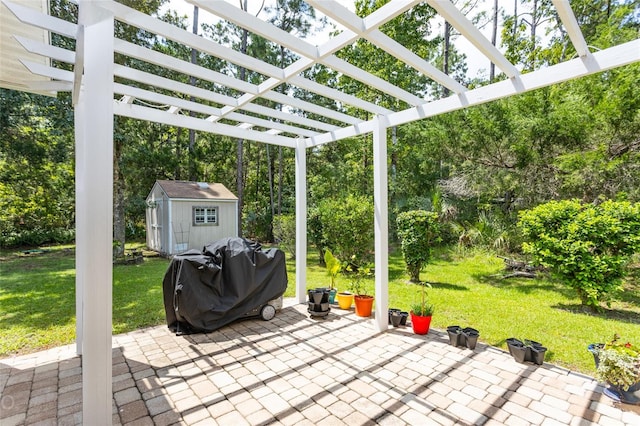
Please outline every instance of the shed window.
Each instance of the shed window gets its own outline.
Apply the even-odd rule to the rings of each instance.
[[[218,207],[209,207],[193,206],[193,225],[218,225]]]

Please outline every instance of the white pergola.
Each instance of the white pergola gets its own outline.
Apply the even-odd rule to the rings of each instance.
[[[20,25],[2,25],[1,32],[14,34],[19,47],[4,48],[2,68],[9,58],[24,65],[19,72],[9,72],[15,81],[0,80],[2,87],[40,93],[71,92],[75,111],[76,159],[76,288],[77,346],[83,365],[83,420],[85,424],[107,424],[111,423],[112,313],[112,280],[113,116],[118,115],[292,148],[296,155],[296,295],[298,302],[305,302],[307,237],[306,154],[309,148],[363,134],[373,133],[375,228],[375,327],[381,331],[387,330],[388,284],[387,128],[521,93],[640,61],[640,39],[591,53],[567,0],[552,0],[578,56],[559,64],[523,74],[448,0],[426,1],[507,77],[500,81],[470,90],[382,32],[380,27],[422,2],[414,0],[393,0],[362,19],[335,0],[307,0],[308,4],[345,29],[318,47],[289,34],[225,1],[187,0],[191,4],[264,37],[298,55],[297,61],[283,69],[181,29],[110,0],[79,0],[78,25],[48,16],[45,1],[0,0],[19,21]],[[452,94],[442,99],[429,99],[407,91],[336,56],[336,52],[363,39],[449,90]],[[264,76],[258,85],[114,37],[114,19],[238,66],[244,67]],[[392,110],[306,78],[302,72],[319,63],[341,74],[347,75],[407,105],[403,110]],[[114,63],[114,53],[156,65],[187,78],[192,77],[209,85],[191,85]],[[334,100],[335,108],[317,105],[275,89],[284,84]],[[76,40],[76,52],[49,45],[47,34],[56,33]],[[372,114],[367,121],[345,112],[338,106],[347,105]],[[50,60],[73,65],[73,72],[51,66]],[[38,39],[18,34],[29,27]],[[262,99],[277,107],[265,107]]]

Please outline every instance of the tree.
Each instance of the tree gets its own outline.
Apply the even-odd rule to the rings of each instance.
[[[401,247],[407,270],[410,276],[410,282],[420,282],[419,276],[420,272],[430,260],[432,256],[432,250],[435,244],[439,240],[438,231],[438,217],[437,213],[423,210],[413,210],[405,212],[399,214],[397,218],[398,235],[401,242]]]
[[[621,281],[626,273],[625,267],[632,255],[640,250],[640,203],[620,202],[608,200],[599,204],[583,204],[576,200],[551,201],[520,213],[519,224],[527,241],[523,245],[524,252],[533,255],[536,262],[548,268],[560,279],[577,292],[582,304],[596,311],[601,310],[600,302],[609,301],[612,293],[621,289]]]
[[[318,205],[317,221],[310,221],[310,226],[320,226],[319,230],[311,229],[311,233],[321,233],[321,241],[326,247],[317,247],[318,251],[322,256],[325,249],[328,248],[339,258],[357,265],[362,265],[370,261],[374,242],[373,219],[373,203],[371,197],[365,196],[349,195],[345,198],[323,199]]]

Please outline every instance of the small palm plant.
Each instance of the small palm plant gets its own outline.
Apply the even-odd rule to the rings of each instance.
[[[411,311],[414,315],[421,316],[432,316],[435,309],[434,305],[428,302],[428,299],[426,293],[426,287],[430,287],[430,284],[426,283],[421,283],[422,290],[421,291],[421,301],[418,303],[414,303],[411,307]]]
[[[342,268],[342,265],[339,259],[333,255],[329,249],[326,249],[324,255],[324,259],[327,271],[327,274],[330,278],[330,290],[334,289],[335,287],[336,280]]]

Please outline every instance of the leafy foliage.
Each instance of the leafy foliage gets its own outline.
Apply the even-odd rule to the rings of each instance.
[[[404,257],[408,273],[412,282],[419,282],[419,273],[432,257],[432,252],[433,246],[439,239],[438,234],[439,230],[438,217],[437,213],[420,210],[411,211],[400,213],[397,218],[398,235],[401,241],[402,252]]]
[[[327,270],[327,274],[330,278],[330,289],[334,289],[336,284],[336,279],[342,268],[342,265],[339,259],[333,255],[329,249],[326,249],[324,256],[325,265]]]
[[[354,295],[363,296],[369,296],[371,295],[368,289],[369,278],[373,275],[373,264],[369,262],[364,264],[359,265],[354,263],[353,259],[347,266],[346,271],[350,274],[349,289]]]
[[[569,286],[576,290],[583,304],[597,310],[601,301],[608,301],[612,292],[621,289],[621,280],[625,275],[625,266],[633,253],[640,250],[640,203],[606,201],[599,205],[585,204],[575,200],[550,201],[527,211],[521,211],[519,224],[525,237],[528,241],[523,244],[523,252],[532,254],[536,262],[547,267]]]
[[[411,305],[410,309],[413,314],[419,316],[432,316],[435,310],[435,305],[429,302],[427,295],[426,288],[431,286],[427,283],[421,283],[420,286],[421,287],[420,294],[420,302],[416,302]]]
[[[640,348],[629,342],[623,343],[616,333],[610,342],[597,349],[598,365],[596,372],[596,376],[598,379],[626,390],[633,385],[640,382]]]
[[[281,249],[290,253],[292,259],[295,259],[296,249],[295,242],[296,244],[296,224],[294,215],[279,215],[274,218],[273,229],[275,242],[279,245]]]
[[[371,259],[372,255],[374,239],[373,224],[373,203],[370,197],[353,195],[349,195],[345,198],[327,199],[319,203],[317,213],[317,220],[311,221],[310,226],[320,227],[310,232],[316,236],[315,242],[320,242],[326,247],[317,247],[319,251],[329,247],[337,257],[343,259],[350,259],[357,264],[362,264]]]

